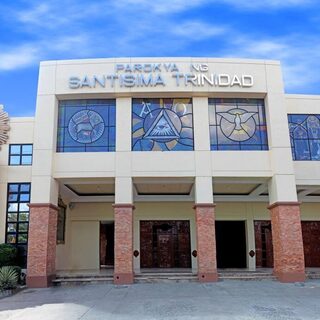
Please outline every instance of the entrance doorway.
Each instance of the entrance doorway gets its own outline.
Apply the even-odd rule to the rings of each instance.
[[[244,221],[215,221],[216,237],[217,259],[217,268],[246,268],[246,230]]]
[[[302,226],[302,232],[304,249],[305,265],[307,267],[320,267],[320,221],[303,221],[301,222]]]
[[[104,221],[100,223],[100,267],[104,268],[109,267],[113,267],[114,265],[114,222],[112,221]]]
[[[320,221],[301,221],[302,234],[304,250],[305,267],[320,267]],[[256,267],[273,267],[273,246],[272,242],[271,221],[255,221],[255,234],[256,256]]]
[[[140,264],[142,268],[191,268],[191,260],[190,229],[190,225],[189,221],[171,221],[140,221],[140,251],[141,253]]]
[[[273,268],[273,245],[272,240],[271,221],[265,221],[259,220],[261,221],[254,221],[255,238],[256,258],[256,268]]]

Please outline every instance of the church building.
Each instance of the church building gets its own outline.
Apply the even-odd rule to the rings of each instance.
[[[85,60],[45,61],[40,64],[35,117],[18,117],[3,121],[9,124],[8,139],[0,150],[0,243],[10,243],[18,247],[20,265],[26,269],[28,287],[48,287],[57,276],[67,273],[106,272],[112,275],[115,284],[132,284],[140,274],[162,271],[194,274],[201,283],[219,281],[219,270],[269,270],[281,282],[305,281],[307,270],[320,267],[320,96],[285,94],[281,68],[279,61],[201,58],[109,58]]]

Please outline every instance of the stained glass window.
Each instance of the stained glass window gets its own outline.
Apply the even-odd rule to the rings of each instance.
[[[209,115],[210,137],[211,150],[268,150],[268,143],[267,132],[264,103],[263,99],[209,99]]]
[[[288,116],[290,136],[292,152],[293,160],[320,160],[320,115],[308,114],[292,114]]]
[[[18,250],[18,254],[19,264],[22,268],[26,266],[27,250],[28,233],[29,219],[29,209],[28,204],[30,201],[30,183],[8,183],[7,204],[7,208],[6,231],[6,242],[11,244],[17,246]]]
[[[188,98],[184,99],[133,99],[132,104],[132,151],[185,151],[194,149],[193,128],[193,121],[192,100]]]
[[[69,100],[65,101],[60,101],[59,106],[57,140],[57,152],[100,152],[115,151],[115,100]]]

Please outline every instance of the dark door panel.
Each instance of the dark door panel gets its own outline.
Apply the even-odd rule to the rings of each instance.
[[[217,259],[217,268],[246,268],[246,240],[245,221],[215,221],[216,233]]]
[[[168,221],[140,221],[140,264],[142,268],[191,268],[190,224],[189,221],[180,221],[170,220]]]

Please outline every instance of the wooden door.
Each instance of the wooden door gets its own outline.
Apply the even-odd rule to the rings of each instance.
[[[158,263],[159,268],[170,268],[174,267],[174,242],[173,235],[171,230],[165,231],[158,229],[157,235]]]
[[[254,221],[255,235],[256,258],[256,267],[271,268],[273,267],[273,245],[272,240],[271,221],[263,220],[258,221]]]

